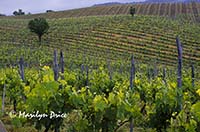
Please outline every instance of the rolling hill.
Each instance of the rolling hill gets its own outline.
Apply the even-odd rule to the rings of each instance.
[[[143,2],[146,3],[179,3],[180,2],[185,3],[196,2],[200,2],[199,0],[147,0]]]
[[[40,57],[48,58],[45,60],[41,60],[30,55],[26,56],[25,59],[33,61],[29,63],[35,63],[39,61],[40,64],[49,63],[51,62],[52,49],[64,49],[72,56],[76,55],[75,58],[81,58],[82,55],[92,56],[94,60],[97,56],[103,60],[107,58],[114,61],[119,60],[128,60],[131,54],[135,54],[136,59],[143,63],[157,62],[163,65],[173,66],[176,65],[176,49],[175,40],[177,35],[180,35],[184,48],[184,60],[187,66],[194,62],[199,66],[200,57],[199,46],[200,42],[199,38],[200,31],[198,23],[190,23],[199,21],[200,3],[161,3],[159,4],[140,4],[130,5],[132,4],[122,5],[100,6],[57,12],[53,12],[41,14],[29,15],[13,17],[1,17],[0,22],[0,28],[2,52],[5,55],[0,58],[3,63],[1,64],[7,64],[12,61],[15,64],[17,58],[23,54],[21,53],[27,54],[40,54]],[[38,52],[37,37],[29,32],[27,26],[29,19],[35,18],[38,17],[47,17],[51,27],[49,33],[44,37],[43,48],[40,47],[42,52]],[[133,18],[129,15],[129,9],[131,6],[135,6],[138,15]],[[9,45],[15,46],[12,49]],[[19,47],[24,47],[24,51]],[[79,53],[81,57],[76,57]],[[8,56],[11,52],[12,56]],[[172,18],[174,19],[168,19],[168,17]]]
[[[122,132],[129,131],[129,126],[134,126],[134,131],[171,131],[175,130],[180,131],[196,131],[200,130],[199,110],[200,102],[200,44],[199,3],[163,3],[155,4],[152,3],[148,4],[134,4],[99,6],[65,11],[13,17],[0,17],[0,90],[2,109],[0,113],[1,120],[6,128],[10,132],[23,132],[28,131],[33,132],[53,130],[63,132],[70,131],[89,132]],[[37,35],[29,31],[28,24],[31,18],[42,17],[47,18],[50,27],[47,33],[42,38],[42,42],[39,44]],[[37,114],[40,110],[40,112],[66,113],[66,120],[63,117],[53,118],[46,116],[42,119],[36,117],[30,118],[24,112]],[[177,41],[179,38],[182,45],[182,59],[178,60]],[[133,18],[129,13],[130,6],[135,6],[137,13]],[[20,119],[21,115],[25,116]],[[56,54],[60,51],[60,55]]]
[[[136,16],[135,18],[125,15],[120,16],[113,16],[91,17],[52,19],[48,20],[51,28],[48,34],[44,36],[42,46],[38,48],[37,36],[29,32],[27,28],[28,20],[20,19],[0,19],[0,29],[1,53],[4,54],[0,57],[2,64],[11,64],[16,65],[16,59],[23,55],[27,63],[32,64],[48,64],[52,62],[52,54],[54,49],[61,49],[66,52],[68,57],[80,64],[82,63],[84,56],[90,57],[91,62],[100,64],[102,60],[111,60],[114,62],[125,62],[125,64],[129,63],[130,54],[134,54],[135,57],[138,63],[156,63],[163,66],[176,66],[177,61],[176,36],[180,36],[184,51],[183,56],[185,65],[190,65],[192,62],[199,66],[200,58],[200,51],[199,47],[200,43],[200,30],[198,24],[183,23],[177,20],[171,20],[166,18],[153,16]]]
[[[96,6],[85,8],[69,10],[65,11],[53,12],[37,14],[21,16],[13,17],[14,16],[8,17],[5,18],[14,18],[29,19],[38,17],[42,17],[50,19],[57,18],[62,18],[77,17],[92,16],[96,16],[115,15],[125,15],[129,14],[129,10],[132,5],[136,8],[136,14],[141,15],[153,15],[164,16],[173,18],[182,17],[189,19],[187,20],[195,21],[199,22],[200,20],[199,14],[200,10],[200,3],[196,3],[192,2],[190,3],[160,3],[154,4],[156,3],[136,4],[111,5],[107,6]],[[4,18],[2,17],[0,17],[0,18]]]

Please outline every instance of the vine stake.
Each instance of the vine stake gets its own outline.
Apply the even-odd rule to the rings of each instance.
[[[54,80],[57,81],[58,81],[59,73],[59,69],[57,61],[57,52],[58,51],[54,50],[54,59],[53,64],[54,68],[53,66],[54,74]]]
[[[195,84],[194,82],[195,80],[195,76],[194,69],[194,65],[192,63],[191,68],[191,70],[192,74],[191,72],[192,76],[191,74],[192,80],[192,85],[194,88]]]
[[[134,57],[132,54],[131,61],[131,66],[130,79],[130,87],[132,91],[133,89],[133,82],[135,79],[135,66]],[[133,127],[134,127],[133,123],[133,119],[131,116],[130,121],[130,132],[133,132]]]
[[[178,72],[177,85],[179,89],[178,96],[178,110],[181,110],[182,108],[182,95],[181,91],[182,83],[182,47],[179,37],[177,37],[176,40],[177,47],[178,53]]]

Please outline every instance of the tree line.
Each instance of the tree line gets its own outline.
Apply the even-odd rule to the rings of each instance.
[[[14,17],[15,16],[25,15],[27,14],[23,11],[21,10],[23,9],[18,9],[18,10],[13,12]],[[132,6],[130,9],[130,13],[133,17],[136,12],[136,8]],[[46,10],[46,13],[54,12],[54,10]],[[5,15],[0,13],[0,16],[5,16]],[[29,11],[28,15],[32,14],[30,12]]]

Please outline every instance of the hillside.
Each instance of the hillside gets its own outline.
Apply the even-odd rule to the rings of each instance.
[[[9,18],[24,18],[28,19],[32,18],[41,17],[52,19],[53,18],[63,18],[74,17],[93,16],[99,16],[112,15],[129,14],[129,10],[131,6],[134,6],[136,9],[136,14],[143,15],[153,15],[166,16],[174,18],[185,16],[187,13],[187,19],[194,21],[199,21],[200,3],[160,3],[156,4],[150,3],[148,4],[130,4],[118,5],[100,6],[96,6],[85,8],[69,10],[65,11],[53,12],[38,14],[21,16],[13,17],[6,17]]]
[[[200,0],[144,0],[146,1],[142,1],[138,2],[140,1],[136,2],[138,1],[134,2],[123,3],[117,2],[110,2],[98,4],[93,5],[95,6],[103,6],[114,5],[119,4],[117,5],[122,4],[120,5],[127,4],[138,4],[153,3],[185,3],[196,2],[200,2]]]
[[[0,127],[5,127],[8,132],[37,132],[41,131],[48,132],[69,132],[73,131],[82,132],[127,132],[133,130],[136,132],[146,131],[157,132],[189,131],[196,132],[200,129],[200,118],[199,114],[200,100],[200,26],[198,22],[199,10],[199,4],[195,3],[184,4],[176,3],[168,4],[154,4],[134,5],[137,9],[137,13],[134,17],[129,14],[129,9],[132,5],[101,6],[60,12],[56,12],[26,16],[14,17],[1,17],[0,22],[0,106]],[[28,30],[30,19],[35,17],[46,17],[50,27],[47,33],[42,37],[42,41],[38,43],[38,36]]]
[[[106,16],[102,17],[88,17],[64,19],[49,19],[50,27],[51,27],[49,33],[43,39],[42,47],[38,50],[37,36],[29,32],[27,28],[28,20],[23,20],[5,19],[0,20],[0,30],[1,52],[4,55],[0,58],[3,65],[10,64],[16,64],[16,59],[23,55],[29,64],[40,64],[51,63],[52,57],[53,49],[63,49],[67,54],[67,56],[73,56],[70,58],[76,58],[77,63],[83,63],[77,60],[83,60],[83,56],[89,56],[92,63],[99,63],[103,60],[122,61],[124,62],[129,60],[131,54],[133,54],[138,63],[153,63],[155,62],[161,65],[176,66],[177,60],[177,52],[175,40],[176,36],[179,35],[184,48],[184,52],[183,56],[185,65],[190,65],[193,61],[196,65],[200,65],[200,52],[199,47],[200,43],[200,29],[199,25],[187,23],[183,24],[178,21],[170,20],[165,18],[149,16],[137,16],[133,18],[130,16]],[[95,60],[98,58],[99,61]]]
[[[170,3],[168,2],[174,3],[181,2],[185,3],[194,2],[200,2],[199,0],[147,0],[143,2],[146,3]]]
[[[186,64],[188,65],[193,61],[199,65],[198,61],[200,60],[199,47],[199,24],[191,24],[190,22],[199,21],[200,3],[161,3],[159,4],[140,4],[134,5],[136,7],[138,15],[134,18],[123,14],[129,14],[129,9],[132,5],[123,5],[101,6],[71,10],[67,11],[38,14],[28,16],[6,17],[1,17],[4,19],[0,19],[0,30],[1,38],[0,36],[1,43],[6,47],[1,50],[8,50],[8,52],[12,52],[13,56],[6,57],[2,56],[0,59],[7,64],[10,62],[16,63],[17,55],[25,52],[17,49],[14,54],[13,51],[15,46],[33,48],[36,55],[37,53],[37,37],[33,34],[31,34],[27,28],[28,20],[27,19],[38,17],[47,17],[51,27],[49,33],[44,38],[44,42],[42,50],[46,51],[38,53],[47,59],[42,61],[41,63],[49,63],[52,58],[48,56],[51,55],[54,48],[59,49],[63,48],[72,53],[71,55],[80,53],[80,59],[83,54],[91,55],[95,61],[95,57],[100,56],[104,61],[107,57],[111,60],[127,60],[133,52],[136,58],[143,63],[148,61],[155,62],[155,61],[163,65],[167,65],[172,66],[176,65],[176,48],[175,41],[176,35],[180,36],[185,48],[184,56]],[[163,17],[152,16],[154,15],[165,16],[171,16],[174,20]],[[32,56],[27,56],[27,60],[41,61],[34,57],[30,59],[28,58]],[[13,48],[4,45],[13,44]],[[48,46],[52,49],[48,50],[47,46]],[[28,52],[32,53],[32,48]],[[153,15],[151,16],[145,16],[147,15]],[[85,16],[91,16],[89,17],[83,17]]]

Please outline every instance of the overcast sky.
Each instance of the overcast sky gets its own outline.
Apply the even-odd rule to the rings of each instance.
[[[21,9],[27,13],[29,12],[34,13],[44,12],[49,9],[54,10],[64,10],[78,8],[91,6],[95,4],[103,3],[108,2],[125,2],[123,3],[137,1],[143,1],[141,0],[0,0],[0,13],[8,15],[12,15],[13,11],[20,9]]]

